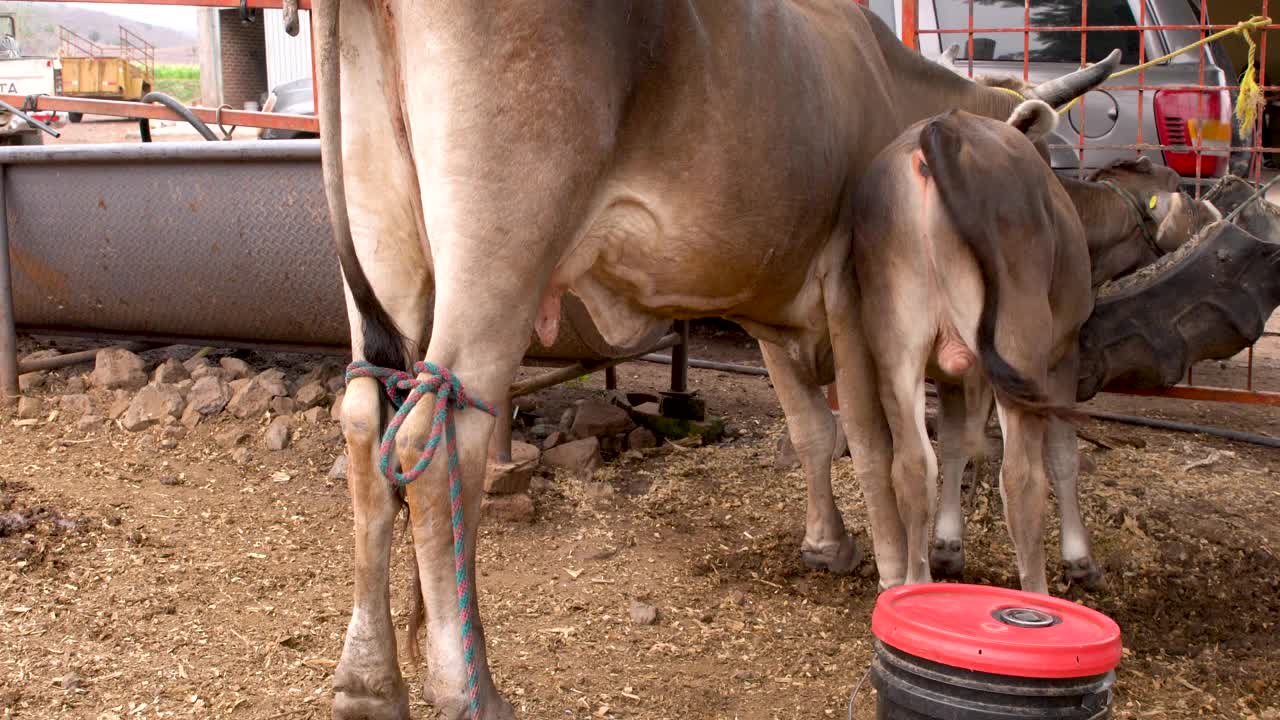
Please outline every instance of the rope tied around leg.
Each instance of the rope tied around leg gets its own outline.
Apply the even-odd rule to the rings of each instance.
[[[475,408],[496,416],[496,410],[486,402],[468,397],[460,380],[447,369],[429,362],[415,362],[412,373],[376,366],[364,361],[356,361],[347,367],[346,381],[364,377],[373,378],[382,384],[391,402],[397,409],[383,435],[379,451],[379,469],[400,488],[410,484],[427,470],[443,440],[446,448],[455,571],[464,658],[466,662],[468,699],[473,720],[483,718],[478,692],[477,642],[472,613],[472,581],[466,564],[464,519],[462,496],[462,479],[454,423],[454,412]],[[395,448],[395,438],[405,420],[423,397],[433,393],[436,398],[431,421],[429,438],[417,463],[405,473],[392,465]]]

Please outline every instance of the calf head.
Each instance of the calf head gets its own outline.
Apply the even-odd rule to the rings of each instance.
[[[1133,160],[1119,160],[1092,174],[1088,179],[1095,182],[1105,181],[1130,195],[1141,211],[1145,208],[1145,220],[1155,225],[1155,241],[1162,253],[1168,253],[1177,249],[1205,226],[1221,219],[1221,214],[1211,203],[1194,199],[1178,189],[1182,178],[1170,168],[1156,165],[1145,156]]]

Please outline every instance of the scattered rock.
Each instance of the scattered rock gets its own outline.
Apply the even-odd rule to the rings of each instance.
[[[328,391],[318,382],[312,382],[305,385],[300,386],[295,395],[295,399],[298,405],[300,410],[307,410],[324,404],[328,399]]]
[[[487,519],[498,522],[517,523],[528,523],[534,520],[534,507],[532,499],[527,493],[522,493],[499,495],[487,495],[482,499],[481,509],[482,515]]]
[[[78,418],[91,412],[94,406],[92,400],[89,395],[83,393],[63,395],[59,400],[59,406],[61,414],[69,418]]]
[[[201,358],[202,363],[197,364],[193,367],[189,367],[190,376],[193,380],[198,381],[206,377],[214,377],[223,380],[228,380],[228,373],[220,366],[214,366]]]
[[[634,406],[634,412],[644,415],[651,415],[655,416],[659,414],[659,404],[656,402],[646,402]]]
[[[315,383],[324,386],[324,379],[330,374],[330,369],[326,366],[321,366],[313,367],[297,379],[293,384],[295,393],[310,384]]]
[[[630,615],[632,623],[639,626],[650,626],[656,624],[658,617],[658,611],[656,607],[633,600],[630,606]]]
[[[590,437],[560,445],[543,453],[541,457],[541,464],[570,471],[579,477],[589,477],[601,461],[598,438]]]
[[[121,421],[126,430],[139,431],[170,418],[176,419],[182,415],[185,403],[175,386],[166,384],[152,384],[144,387],[135,395]]]
[[[629,406],[635,408],[650,403],[657,405],[661,399],[657,394],[642,392],[634,392],[632,393],[627,393],[625,397]]]
[[[337,394],[345,390],[346,384],[345,374],[340,374],[329,378],[325,385],[330,392]]]
[[[293,399],[286,396],[273,397],[270,403],[270,409],[273,414],[277,416],[286,416],[294,414],[298,408],[297,402]]]
[[[108,410],[108,418],[115,420],[121,417],[127,411],[132,399],[130,395],[124,390],[117,390],[113,401]]]
[[[230,386],[219,376],[207,375],[196,380],[188,396],[188,406],[201,415],[213,415],[221,412],[231,399],[232,395]]]
[[[180,478],[175,476],[164,476],[159,481],[162,486],[176,486],[183,485],[184,481]]]
[[[192,430],[199,425],[204,416],[193,405],[188,405],[184,411],[180,419],[180,423],[189,430]]]
[[[31,392],[44,386],[48,374],[43,371],[21,374],[18,379],[20,392],[25,393]]]
[[[576,413],[576,408],[570,407],[565,410],[562,414],[559,422],[558,429],[562,432],[567,434],[571,431],[574,421]]]
[[[234,449],[231,453],[231,458],[237,465],[246,465],[252,460],[252,454],[249,448],[241,446]]]
[[[542,444],[542,450],[549,450],[563,443],[565,439],[564,434],[557,430],[547,435]]]
[[[537,448],[526,443],[512,442],[511,462],[506,463],[490,462],[487,468],[484,487],[486,493],[497,495],[523,493],[528,490],[532,476],[537,465],[540,453]]]
[[[264,444],[267,449],[273,451],[281,451],[288,447],[290,440],[290,428],[289,421],[284,417],[278,417],[271,422],[266,431],[264,438]]]
[[[182,395],[185,401],[194,386],[194,381],[190,377],[175,384],[176,387]]]
[[[348,460],[347,455],[344,453],[337,457],[328,472],[328,478],[332,480],[345,480],[347,477],[347,472]]]
[[[234,393],[226,408],[237,418],[259,417],[269,409],[273,398],[288,395],[283,380],[283,373],[278,370],[267,370],[248,380]],[[234,388],[238,380],[231,383]]]
[[[73,691],[82,687],[83,682],[80,676],[74,672],[69,672],[61,678],[61,684],[64,691]]]
[[[342,407],[345,396],[345,388],[337,393],[330,408],[330,416],[333,421],[341,423],[342,419]]]
[[[302,413],[303,420],[309,424],[320,424],[329,413],[325,408],[319,407],[313,407]]]
[[[649,449],[657,447],[657,438],[648,428],[638,427],[631,431],[627,436],[627,447],[631,450],[640,450]]]
[[[17,412],[17,417],[21,419],[34,419],[44,417],[44,404],[40,399],[26,396],[19,397]]]
[[[94,371],[91,378],[94,386],[107,389],[123,389],[136,390],[146,385],[148,380],[145,370],[145,363],[139,355],[122,348],[107,348],[97,352]]]
[[[228,449],[245,444],[251,439],[251,434],[242,428],[231,428],[216,435],[215,440],[220,446]]]
[[[77,374],[67,379],[64,388],[64,393],[69,394],[78,394],[85,393],[88,388],[88,384],[84,376]]]
[[[337,424],[333,424],[323,433],[322,437],[326,442],[333,443],[340,443],[346,441],[341,426]]]
[[[554,432],[558,431],[556,425],[545,423],[536,423],[527,430],[527,435],[536,440],[542,440],[548,437]]]
[[[91,431],[100,429],[106,420],[101,416],[90,414],[86,414],[79,419],[76,425],[77,429],[81,431]]]
[[[184,368],[188,371],[189,375],[194,375],[197,368],[206,367],[212,367],[206,355],[197,354],[182,362]]]
[[[152,377],[152,383],[176,384],[182,381],[190,378],[190,373],[177,358],[168,358],[160,365],[155,370]]]
[[[187,436],[187,430],[181,426],[171,426],[163,429],[159,442],[159,446],[164,449],[171,449],[176,448],[181,440]]]
[[[220,359],[219,364],[226,372],[230,380],[249,378],[254,375],[252,368],[248,363],[241,359],[227,356]]]
[[[571,425],[570,436],[576,438],[607,436],[626,432],[632,428],[633,424],[627,412],[618,406],[598,400],[588,399],[579,402]]]

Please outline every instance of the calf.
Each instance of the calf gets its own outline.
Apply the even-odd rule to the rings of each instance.
[[[1042,534],[1048,473],[1074,482],[1077,461],[1074,431],[1061,414],[1074,400],[1077,371],[1077,333],[1092,310],[1091,277],[1085,232],[1071,199],[1031,141],[1052,132],[1058,116],[1042,102],[1021,103],[1005,123],[960,112],[948,112],[912,126],[876,157],[869,170],[854,199],[853,263],[861,295],[861,319],[892,444],[890,488],[867,495],[878,558],[902,558],[902,568],[881,568],[881,584],[930,582],[928,544],[938,465],[925,433],[925,376],[961,387],[980,373],[994,387],[1004,442],[1000,485],[1024,590],[1047,593]],[[897,517],[878,506],[889,494],[896,501]],[[866,442],[878,433],[852,432],[849,440]],[[885,449],[870,447],[859,449],[875,455]]]
[[[1154,261],[1159,256],[1178,248],[1203,227],[1222,217],[1210,203],[1194,200],[1176,190],[1181,179],[1172,169],[1153,165],[1147,158],[1117,161],[1086,179],[1060,178],[1082,222],[1089,250],[1093,288]],[[985,449],[985,427],[990,414],[992,396],[989,385],[972,375],[961,384],[942,378],[935,380],[939,398],[939,437],[942,489],[930,560],[933,575],[952,576],[961,574],[964,565],[961,478],[970,459]],[[1080,513],[1074,472],[1052,473],[1062,526],[1061,549],[1065,579],[1093,590],[1102,585],[1102,572],[1091,556],[1088,533]]]

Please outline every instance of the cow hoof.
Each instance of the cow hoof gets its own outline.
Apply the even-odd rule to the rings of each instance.
[[[811,569],[822,570],[838,575],[849,575],[859,565],[862,559],[862,553],[851,535],[845,533],[840,543],[828,543],[820,545],[806,543],[802,546],[801,553],[804,564]]]
[[[1091,592],[1103,589],[1105,585],[1105,576],[1102,570],[1091,557],[1086,557],[1072,561],[1064,561],[1063,577],[1068,584],[1078,585],[1086,590]]]
[[[481,712],[485,720],[515,720],[516,715],[513,706],[495,691],[490,693],[482,702]],[[458,697],[452,702],[431,702],[441,720],[472,720],[469,703],[465,698]]]
[[[965,558],[963,544],[961,540],[954,540],[934,539],[930,555],[930,567],[932,575],[940,577],[962,577],[965,564]]]
[[[342,690],[336,690],[332,706],[332,719],[337,720],[409,720],[410,716],[407,690],[402,687],[402,692],[394,699],[373,695],[349,693]]]

